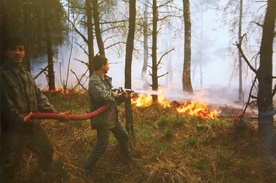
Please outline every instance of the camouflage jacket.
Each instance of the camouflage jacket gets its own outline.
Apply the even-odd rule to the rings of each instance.
[[[99,108],[104,105],[109,103],[110,105],[105,111],[94,117],[91,120],[92,129],[110,129],[115,127],[118,122],[118,111],[115,96],[111,89],[112,89],[112,78],[106,75],[104,77],[100,76],[97,72],[94,72],[91,77],[89,81],[89,99],[90,111],[93,111]]]
[[[0,97],[1,105],[0,103],[1,119],[1,124],[2,128],[21,128],[23,121],[23,117],[21,114],[25,113],[36,112],[57,112],[54,108],[49,102],[45,95],[39,89],[30,73],[26,71],[23,67],[20,67],[20,72],[16,71],[9,63],[5,63],[0,69]]]

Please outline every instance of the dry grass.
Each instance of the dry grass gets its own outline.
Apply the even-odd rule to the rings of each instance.
[[[96,182],[109,183],[107,182],[122,183],[135,182],[150,183],[215,182],[272,182],[276,180],[276,175],[274,162],[267,158],[265,154],[258,145],[257,136],[257,132],[253,125],[257,122],[252,121],[248,121],[244,126],[236,125],[232,118],[227,118],[215,120],[204,120],[197,118],[185,116],[181,116],[172,109],[164,109],[156,105],[145,108],[141,108],[133,107],[134,115],[136,139],[132,146],[132,150],[133,156],[139,160],[137,165],[126,166],[119,161],[120,155],[117,142],[112,135],[108,149],[99,162],[93,176]],[[78,121],[62,122],[51,120],[45,120],[42,124],[53,144],[55,149],[53,166],[50,171],[42,175],[34,174],[36,158],[32,153],[26,153],[23,166],[17,177],[17,182],[64,183],[80,183],[84,182],[81,177],[83,165],[87,156],[90,152],[96,141],[96,132],[91,130],[89,120],[83,121]],[[61,111],[70,111],[73,113],[83,113],[88,110],[87,97],[84,93],[76,96],[53,94],[47,94],[52,103]],[[120,117],[123,121],[123,107],[120,107]]]

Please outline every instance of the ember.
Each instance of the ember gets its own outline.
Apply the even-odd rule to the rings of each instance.
[[[166,101],[164,96],[163,96],[158,95],[158,102],[163,108],[172,107],[174,108],[180,113],[192,116],[196,116],[201,118],[204,119],[217,119],[218,115],[219,115],[220,111],[215,109],[209,109],[207,102],[195,100],[193,101],[186,102],[183,104],[181,104],[175,101],[171,102]],[[134,98],[132,98],[132,104],[136,105],[138,107],[147,107],[151,105],[152,103],[152,95],[148,94],[140,94]]]

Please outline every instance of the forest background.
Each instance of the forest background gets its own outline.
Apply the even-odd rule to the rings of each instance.
[[[206,1],[191,2],[191,61],[191,76],[192,86],[195,91],[205,90],[206,94],[211,93],[233,101],[239,100],[239,82],[242,82],[242,101],[246,99],[255,74],[248,68],[247,64],[239,64],[239,52],[235,44],[239,39],[239,31],[241,27],[241,35],[246,34],[246,40],[243,44],[245,51],[256,69],[259,65],[257,60],[262,31],[261,26],[256,26],[256,22],[263,22],[266,3],[252,0],[236,1],[218,0]],[[79,83],[77,87],[81,89],[86,88],[89,76],[87,71],[88,53],[87,15],[84,1],[48,1],[51,15],[46,18],[45,3],[41,1],[20,0],[11,2],[3,0],[1,25],[2,35],[8,32],[18,32],[25,35],[30,42],[26,64],[30,63],[29,67],[34,76],[41,72],[41,68],[47,67],[48,63],[46,26],[48,21],[52,42],[53,71],[55,79],[53,88],[62,87],[73,89]],[[182,1],[158,1],[159,18],[158,23],[157,56],[160,62],[158,67],[159,87],[168,90],[167,95],[182,96],[182,75],[184,55],[184,27]],[[101,35],[104,42],[106,55],[112,64],[109,75],[113,77],[114,87],[124,86],[124,74],[125,64],[124,60],[128,20],[128,3],[123,1],[99,1],[100,25],[102,30]],[[152,15],[152,3],[148,1],[137,1],[137,23],[135,37],[135,49],[133,53],[132,90],[151,90],[150,84],[152,83],[151,75]],[[42,89],[49,88],[49,73],[40,74],[36,80]],[[147,49],[145,49],[145,35],[147,35]],[[100,51],[94,46],[94,55]],[[143,33],[146,24],[149,32]],[[241,17],[240,12],[241,2],[243,10]],[[242,73],[238,72],[241,66]],[[97,44],[94,36],[94,44]],[[242,21],[240,26],[238,21]],[[275,73],[275,67],[272,72]]]
[[[249,87],[253,85],[253,95],[259,95],[259,88],[266,90],[258,97],[260,105],[267,93],[271,94],[272,78],[275,73],[275,68],[269,65],[270,60],[265,64],[271,72],[262,72],[264,76],[269,73],[269,81],[264,88],[252,83],[261,62],[261,55],[271,54],[258,54],[262,51],[263,36],[272,34],[263,34],[266,11],[272,16],[275,37],[275,1],[269,0],[271,9],[267,8],[267,1],[255,1],[251,0],[231,1],[216,0],[195,2],[170,0],[166,1],[137,1],[88,0],[84,1],[72,0],[68,1],[50,0],[19,0],[13,1],[1,0],[1,47],[3,37],[9,33],[22,33],[29,41],[25,63],[26,68],[30,70],[41,88],[53,91],[61,90],[70,92],[79,89],[86,91],[94,54],[99,53],[106,55],[112,64],[109,75],[113,77],[114,87],[122,86],[142,92],[155,93],[150,90],[163,89],[161,93],[167,97],[181,102],[193,92],[204,91],[210,104],[216,104],[236,106],[233,102],[238,100],[239,107],[243,105],[247,98]],[[133,107],[133,117],[137,140],[132,149],[140,160],[141,170],[133,166],[130,172],[116,161],[118,154],[113,142],[105,157],[112,157],[108,163],[122,171],[105,169],[110,165],[104,164],[96,174],[98,182],[119,182],[136,181],[149,182],[178,182],[185,180],[189,182],[270,182],[275,179],[274,161],[265,158],[266,152],[262,151],[256,139],[258,129],[264,130],[264,141],[270,140],[267,148],[270,149],[274,126],[271,111],[260,111],[269,114],[271,124],[262,128],[256,127],[256,121],[246,119],[247,124],[231,119],[207,120],[179,115],[173,111],[155,106],[140,109]],[[92,145],[95,143],[95,134],[90,131],[88,121],[66,124],[47,120],[43,124],[55,147],[55,165],[45,182],[82,182],[80,177],[82,164]],[[87,109],[87,96],[83,94],[64,95],[59,93],[45,93],[60,111],[69,110],[75,113],[84,113]],[[31,153],[25,157],[27,172],[32,170],[32,163],[36,159]],[[244,63],[237,46],[241,46],[252,67]],[[27,182],[34,177],[23,171],[18,180]],[[133,138],[133,126],[125,125]],[[126,103],[126,125],[129,119],[128,104]],[[184,81],[188,86],[188,93],[183,93]],[[187,73],[185,61],[188,57],[190,65]],[[237,111],[235,109],[227,108],[227,112]],[[272,37],[272,50],[276,47]],[[132,36],[133,45],[129,41]],[[263,48],[269,53],[270,49]],[[134,11],[136,16],[133,22]],[[130,64],[134,69],[129,69]],[[276,59],[274,55],[271,61]],[[275,156],[275,150],[271,151]]]

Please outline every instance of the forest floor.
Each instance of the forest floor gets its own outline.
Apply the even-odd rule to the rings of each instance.
[[[95,170],[92,175],[96,183],[185,183],[199,183],[204,182],[215,183],[219,182],[258,183],[263,182],[271,183],[276,182],[276,159],[269,156],[265,153],[258,142],[257,131],[257,119],[250,116],[246,115],[243,124],[234,118],[235,114],[241,109],[227,108],[222,108],[228,116],[221,116],[216,119],[203,119],[196,117],[181,115],[172,108],[166,108],[156,105],[152,105],[144,108],[133,107],[135,138],[132,138],[131,150],[134,158],[138,159],[137,164],[126,165],[120,162],[120,155],[118,144],[113,135],[111,135],[109,146],[98,163]],[[36,155],[28,151],[24,154],[24,160],[16,178],[15,182],[28,183],[84,183],[83,176],[83,166],[86,159],[96,142],[96,131],[91,131],[90,120],[62,122],[55,120],[41,120],[41,123],[54,147],[54,159],[50,171],[43,174],[36,174]],[[82,114],[88,112],[87,94],[73,94],[63,95],[59,93],[46,93],[51,103],[53,103],[57,110],[77,114]],[[119,106],[120,113],[119,117],[124,125],[124,106]]]

